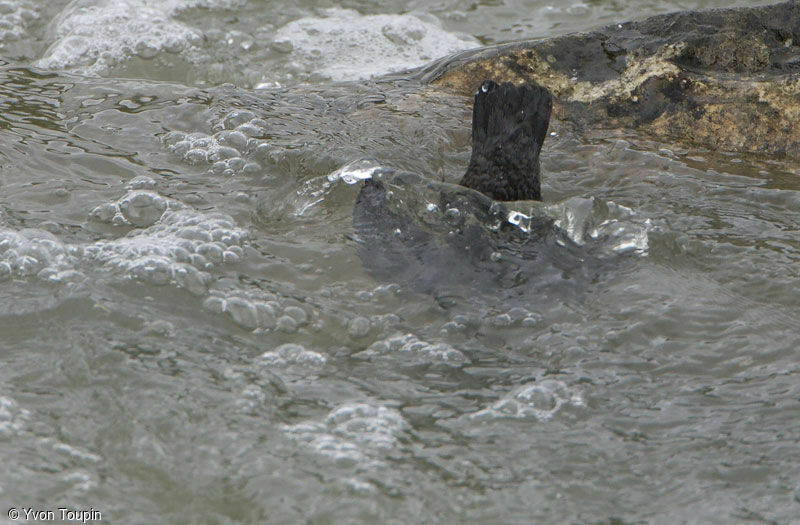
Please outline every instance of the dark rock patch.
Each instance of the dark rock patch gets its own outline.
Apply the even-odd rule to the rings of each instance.
[[[533,83],[546,87],[553,93],[555,117],[587,127],[638,129],[661,139],[682,141],[702,145],[712,149],[800,157],[800,36],[800,2],[792,1],[770,6],[673,13],[604,28],[591,32],[468,51],[434,64],[422,72],[425,81],[465,95],[474,92],[486,77],[500,82]]]

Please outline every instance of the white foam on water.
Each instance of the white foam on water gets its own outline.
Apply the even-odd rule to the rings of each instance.
[[[284,299],[280,300],[276,295],[261,290],[225,289],[211,291],[204,303],[205,309],[213,313],[226,314],[236,323],[247,330],[263,331],[276,330],[286,333],[293,333],[315,321],[317,314],[312,310],[307,312],[308,306],[302,308]]]
[[[205,309],[215,313],[226,314],[236,323],[242,327],[249,330],[263,329],[270,330],[276,327],[280,306],[277,301],[248,297],[242,294],[228,294],[221,292],[214,292],[204,302]]]
[[[412,334],[396,335],[373,343],[365,350],[354,355],[354,357],[371,359],[380,357],[399,358],[405,363],[436,362],[457,366],[466,362],[468,358],[461,352],[445,342],[431,343],[421,340]]]
[[[443,29],[434,18],[423,14],[387,15],[362,15],[352,9],[332,8],[325,11],[323,17],[306,17],[290,22],[278,30],[274,38],[275,45],[291,50],[296,56],[296,67],[304,74],[314,73],[338,81],[364,79],[377,75],[412,68],[454,52],[479,46],[479,42],[470,36],[452,34]]]
[[[471,36],[451,33],[443,29],[435,17],[424,13],[408,14],[361,15],[356,10],[332,8],[324,11],[322,16],[305,17],[288,23],[276,32],[272,44],[275,49],[289,50],[289,67],[300,78],[313,75],[336,80],[354,80],[415,67],[454,52],[479,46],[479,42]],[[243,0],[74,0],[49,24],[48,37],[52,43],[34,65],[41,68],[62,70],[98,77],[132,58],[152,59],[163,53],[178,54],[190,63],[199,65],[206,62],[207,36],[203,30],[178,20],[177,15],[189,8],[228,9],[243,5]],[[16,9],[5,15],[0,8],[0,38],[18,39],[24,35],[29,20],[39,16],[35,10],[6,1]],[[229,44],[240,39],[242,49],[249,50],[254,42],[250,35],[233,30],[227,38]],[[276,81],[266,81],[258,87],[275,87]],[[9,18],[4,32],[2,26],[4,16]]]
[[[84,493],[96,488],[100,481],[96,472],[97,466],[103,463],[105,458],[85,448],[59,440],[56,436],[57,430],[46,421],[51,419],[47,416],[43,422],[36,412],[24,408],[14,399],[8,396],[0,395],[0,442],[8,448],[3,452],[9,457],[19,458],[35,452],[37,460],[34,470],[68,490]],[[9,483],[6,476],[0,483],[0,494],[4,493]]]
[[[275,350],[266,352],[260,356],[259,360],[263,364],[272,367],[278,367],[283,368],[296,365],[314,368],[322,367],[327,362],[327,358],[323,355],[317,352],[309,350],[298,344],[287,343],[279,346]]]
[[[9,439],[19,434],[24,431],[30,418],[30,413],[27,409],[21,408],[15,400],[6,396],[0,396],[0,439]]]
[[[534,326],[541,322],[542,316],[537,312],[530,311],[522,307],[512,307],[507,311],[501,312],[496,315],[488,317],[489,324],[496,327],[526,326],[527,327]]]
[[[77,461],[89,463],[99,463],[103,460],[102,456],[92,453],[85,449],[81,448],[61,442],[55,442],[52,449],[61,454]]]
[[[90,0],[76,0],[69,4],[51,23],[50,31],[53,42],[36,65],[48,69],[62,69],[86,75],[100,75],[124,60],[134,56],[148,59],[163,51],[177,53],[203,39],[201,32],[173,19],[171,15],[184,8],[189,7],[192,3],[178,0],[110,0],[106,1]]]
[[[261,157],[268,156],[271,148],[268,142],[260,137],[266,134],[267,123],[249,111],[237,110],[226,115],[216,132],[211,135],[199,132],[187,133],[172,130],[161,137],[162,144],[171,152],[181,156],[188,163],[194,165],[210,165],[213,173],[220,175],[229,176],[240,173],[257,173],[261,171],[261,165],[255,160],[248,157]]]
[[[383,406],[364,403],[347,403],[329,413],[323,422],[310,422],[284,426],[284,430],[294,439],[306,443],[317,453],[328,457],[339,463],[352,464],[362,468],[372,468],[384,465],[382,458],[399,447],[399,438],[406,430],[408,426],[405,420],[397,410]]]
[[[4,0],[0,2],[0,50],[8,43],[19,40],[25,36],[29,26],[39,18],[38,6],[27,0]]]
[[[541,381],[525,384],[519,387],[488,407],[470,415],[471,419],[485,420],[489,419],[516,418],[522,419],[533,418],[539,421],[547,421],[551,419],[565,406],[584,407],[585,403],[582,394],[579,390],[569,388],[564,382],[553,379],[546,379]]]
[[[83,251],[84,256],[103,263],[108,267],[123,270],[127,275],[160,284],[174,283],[196,294],[204,294],[210,278],[207,272],[219,264],[239,262],[243,256],[242,246],[248,236],[247,232],[238,228],[230,216],[219,213],[201,213],[176,201],[146,190],[133,190],[117,201],[99,206],[90,214],[93,218],[114,223],[129,223],[147,228],[132,231],[125,237],[108,241],[100,241],[86,246]]]
[[[25,278],[36,276],[46,280],[66,280],[74,271],[78,250],[72,246],[66,245],[49,232],[36,229],[26,229],[19,231],[11,229],[0,228],[0,282],[15,278]]]
[[[217,266],[240,261],[244,254],[242,248],[248,237],[247,232],[237,227],[233,219],[225,214],[199,212],[176,201],[147,190],[134,190],[115,201],[98,206],[90,214],[90,219],[120,226],[139,226],[124,237],[90,243],[66,244],[47,231],[32,229],[17,231],[0,227],[0,282],[14,278],[26,278],[34,276],[53,282],[67,282],[86,278],[83,262],[99,262],[103,269],[121,273],[124,277],[135,278],[158,284],[174,284],[197,294],[204,294],[211,279],[209,271]],[[140,178],[136,183],[146,185],[147,181]]]

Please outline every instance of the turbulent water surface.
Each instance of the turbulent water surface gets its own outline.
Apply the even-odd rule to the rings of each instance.
[[[8,0],[0,3],[0,403],[0,523],[14,523],[12,511],[96,511],[109,523],[794,523],[800,514],[800,304],[796,289],[800,274],[800,167],[796,161],[707,151],[617,131],[579,135],[555,121],[542,153],[544,204],[514,203],[502,218],[524,232],[536,217],[552,217],[577,246],[589,243],[619,263],[565,291],[553,286],[535,294],[518,287],[464,289],[444,298],[370,271],[353,225],[353,206],[363,178],[389,172],[410,174],[393,188],[394,207],[447,238],[447,220],[469,210],[439,206],[440,189],[458,181],[469,157],[471,101],[435,92],[404,71],[456,51],[492,43],[549,36],[682,8],[719,7],[730,2],[614,0],[554,3],[531,1],[325,2],[220,0]]]

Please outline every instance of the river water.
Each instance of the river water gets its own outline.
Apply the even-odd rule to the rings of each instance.
[[[351,219],[361,176],[386,167],[456,183],[469,157],[470,100],[437,94],[407,73],[376,79],[475,46],[562,34],[684,8],[719,7],[732,2],[605,0],[557,3],[539,1],[325,2],[218,0],[7,0],[0,3],[0,403],[0,524],[64,507],[112,523],[800,523],[800,301],[797,294],[800,254],[800,165],[795,161],[708,151],[616,131],[580,136],[554,121],[542,155],[544,207],[577,240],[599,234],[609,252],[625,252],[619,264],[568,295],[557,290],[516,301],[490,290],[448,301],[375,276],[361,258]]]

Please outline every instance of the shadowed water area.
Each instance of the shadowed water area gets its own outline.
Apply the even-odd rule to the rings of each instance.
[[[800,513],[800,368],[798,364],[800,165],[792,156],[711,148],[627,127],[584,126],[556,110],[541,155],[543,200],[495,203],[458,184],[470,159],[472,95],[430,84],[430,70],[398,72],[471,47],[582,31],[673,10],[666,2],[586,2],[552,6],[539,2],[358,3],[356,10],[306,3],[191,0],[159,3],[45,2],[18,0],[0,7],[0,335],[0,496],[4,508],[99,510],[106,523],[792,523]],[[436,246],[448,246],[453,231],[468,231],[486,251],[487,273],[454,259],[416,258],[418,266],[398,265],[391,240],[376,253],[386,261],[372,267],[354,224],[354,207],[365,178],[379,179],[392,194],[390,211]],[[514,265],[530,235],[542,235],[546,272],[519,275]],[[720,2],[685,2],[685,8],[721,7]],[[345,58],[348,41],[359,49],[360,60]]]

